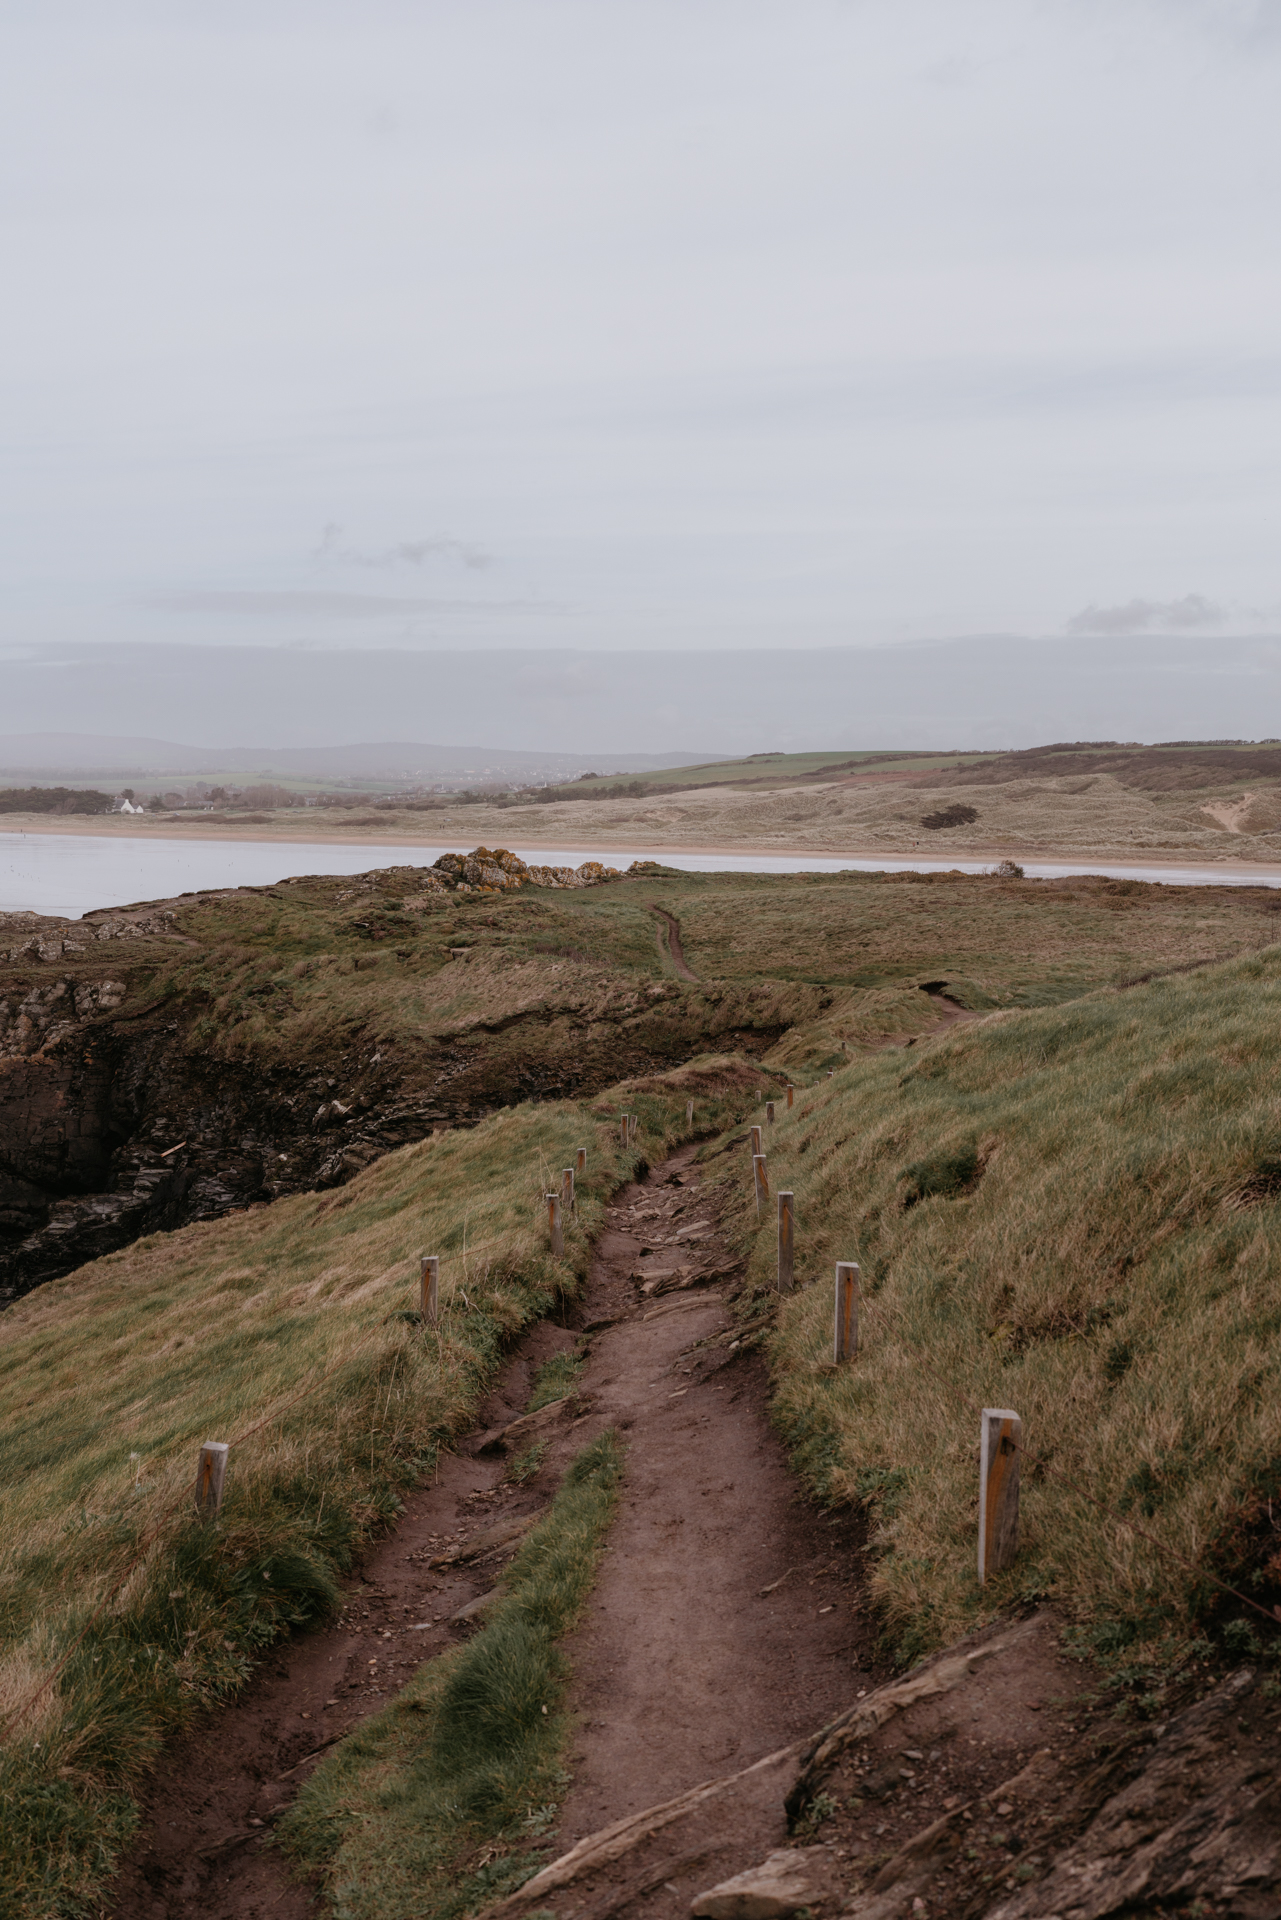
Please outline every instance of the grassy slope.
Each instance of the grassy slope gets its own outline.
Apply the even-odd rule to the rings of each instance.
[[[811,1088],[770,1135],[771,1184],[795,1190],[799,1283],[817,1283],[780,1306],[774,1342],[778,1417],[812,1483],[826,1500],[864,1499],[876,1515],[874,1589],[904,1655],[947,1640],[1023,1594],[1052,1594],[1099,1647],[1155,1653],[1161,1644],[1186,1646],[1225,1605],[1187,1563],[1217,1566],[1270,1606],[1281,1597],[1281,1561],[1254,1494],[1281,1489],[1281,1124],[1275,1092],[1276,1029],[1281,1015],[1281,949],[1052,1010],[1000,1014],[921,1049],[858,1062]],[[981,1405],[1010,1405],[1024,1417],[1025,1462],[1022,1547],[1016,1567],[980,1592],[975,1573],[978,1416]],[[863,1350],[850,1368],[830,1369],[833,1261],[862,1263]],[[773,1284],[773,1235],[750,1221],[751,1275],[761,1290]],[[1245,1647],[1258,1622],[1229,1628]]]
[[[578,1287],[604,1200],[632,1162],[619,1156],[611,1105],[546,1104],[512,1108],[468,1132],[453,1132],[389,1155],[336,1194],[283,1199],[269,1208],[141,1241],[31,1295],[0,1318],[0,1445],[5,1461],[0,1712],[23,1714],[10,1728],[0,1778],[0,1910],[59,1913],[99,1882],[133,1817],[129,1791],[173,1728],[241,1683],[258,1648],[333,1605],[336,1579],[363,1535],[396,1510],[397,1489],[419,1477],[442,1438],[465,1427],[504,1339]],[[731,1123],[753,1071],[716,1062],[622,1092],[641,1119],[640,1152],[684,1134],[686,1095],[696,1095],[703,1124]],[[562,1263],[546,1253],[541,1193],[581,1143],[590,1153]],[[214,1529],[197,1525],[189,1503],[198,1443],[214,1437],[232,1442],[225,1508]],[[438,1337],[405,1320],[416,1304],[418,1252],[441,1251],[445,1324]]]
[[[612,1430],[583,1450],[570,1467],[545,1519],[532,1531],[499,1581],[505,1592],[478,1635],[423,1666],[387,1709],[366,1721],[309,1778],[281,1828],[287,1847],[321,1871],[338,1920],[381,1920],[428,1914],[439,1920],[484,1906],[520,1884],[545,1861],[530,1852],[530,1842],[550,1825],[566,1778],[560,1760],[572,1726],[560,1709],[569,1668],[554,1644],[573,1624],[592,1586],[600,1544],[615,1503],[623,1452]]]

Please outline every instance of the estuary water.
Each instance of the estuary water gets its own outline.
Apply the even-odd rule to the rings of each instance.
[[[0,832],[0,911],[27,911],[77,918],[88,911],[172,897],[182,893],[242,885],[266,885],[293,874],[345,875],[391,865],[430,865],[443,851],[469,852],[462,844],[406,846],[323,842],[183,839]],[[589,857],[624,870],[635,859],[654,859],[681,870],[767,873],[865,871],[983,871],[986,863],[900,857],[869,859],[833,856],[594,848],[571,850],[516,845],[511,849],[529,862],[576,866]],[[1233,871],[1217,866],[1155,867],[1084,862],[1052,863],[1025,861],[1028,876],[1053,877],[1085,872],[1177,884],[1281,885],[1281,869]]]

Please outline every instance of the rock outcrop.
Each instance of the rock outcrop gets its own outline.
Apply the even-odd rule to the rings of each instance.
[[[586,861],[577,868],[529,865],[506,849],[491,850],[482,846],[467,855],[449,853],[441,856],[435,863],[435,869],[455,892],[488,893],[509,891],[527,884],[550,888],[576,888],[594,885],[623,877],[618,870],[606,867],[597,861]]]

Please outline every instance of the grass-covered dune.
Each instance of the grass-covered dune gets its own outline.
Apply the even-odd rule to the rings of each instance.
[[[943,1643],[1022,1595],[1053,1596],[1093,1647],[1156,1659],[1213,1631],[1241,1650],[1278,1636],[1262,1618],[1206,1580],[1211,1570],[1269,1610],[1281,1597],[1281,1105],[1276,1078],[1281,1022],[1281,949],[1191,974],[1092,995],[1063,1008],[1000,1013],[922,1048],[858,1061],[807,1091],[769,1136],[770,1185],[794,1189],[800,1292],[780,1304],[773,1341],[778,1418],[812,1484],[827,1501],[865,1500],[874,1516],[874,1589],[901,1654]],[[976,1576],[978,1417],[982,1405],[1011,1406],[1024,1418],[1022,1545],[1015,1567],[980,1591]],[[862,1267],[862,1347],[853,1365],[831,1367],[833,1262],[854,1258]],[[756,1287],[774,1284],[774,1229],[744,1215]]]
[[[270,1207],[148,1238],[40,1289],[0,1317],[0,1727],[0,1911],[32,1919],[75,1911],[101,1882],[136,1821],[132,1792],[172,1731],[238,1688],[262,1647],[335,1606],[338,1578],[370,1531],[393,1516],[400,1491],[429,1469],[437,1447],[471,1423],[477,1396],[511,1335],[578,1289],[606,1199],[638,1158],[684,1136],[686,1098],[697,1100],[696,1126],[730,1125],[754,1096],[758,1075],[747,1063],[720,1058],[623,1089],[624,1103],[641,1121],[635,1152],[619,1151],[616,1102],[527,1104],[389,1155],[337,1192],[286,1197]],[[583,1144],[589,1157],[562,1259],[551,1258],[541,1197]],[[192,1500],[197,1448],[210,1438],[231,1442],[225,1502],[215,1525],[198,1522]],[[417,1322],[419,1252],[442,1254],[440,1331]]]

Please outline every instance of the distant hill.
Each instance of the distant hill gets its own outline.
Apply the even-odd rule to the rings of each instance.
[[[425,783],[514,782],[530,784],[575,779],[588,770],[606,773],[651,773],[694,760],[715,759],[707,754],[576,753],[457,747],[405,741],[361,743],[331,747],[199,747],[154,737],[43,732],[0,735],[0,781],[13,775],[42,784],[57,783],[68,775],[205,778],[272,775],[317,780],[371,780]]]

